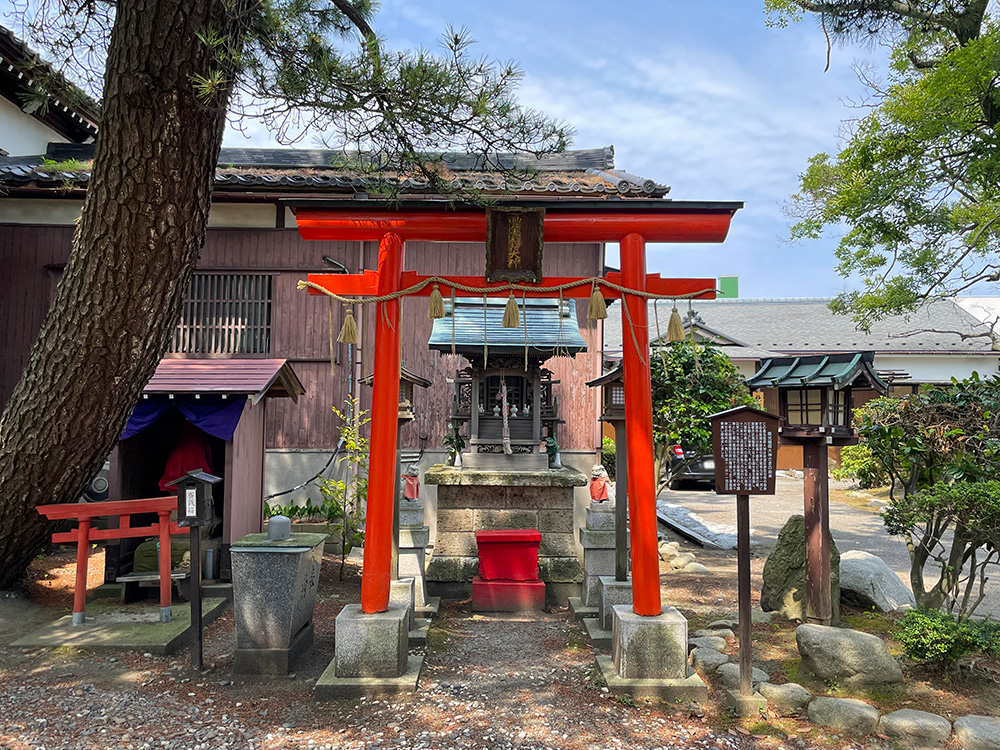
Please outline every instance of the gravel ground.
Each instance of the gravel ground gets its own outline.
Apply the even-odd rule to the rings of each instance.
[[[27,650],[8,646],[25,628],[11,628],[0,636],[0,749],[88,750],[94,749],[339,748],[350,750],[396,748],[517,748],[582,750],[592,748],[703,748],[707,750],[737,750],[758,745],[754,738],[721,726],[715,704],[704,707],[622,703],[595,682],[594,652],[564,608],[528,616],[485,616],[469,613],[467,603],[448,603],[434,626],[418,693],[389,700],[340,701],[318,704],[311,699],[311,686],[333,656],[333,619],[344,603],[359,600],[358,567],[349,564],[345,582],[336,581],[336,561],[327,557],[317,606],[316,641],[292,677],[265,679],[240,678],[231,672],[234,637],[232,613],[228,612],[206,630],[206,671],[192,671],[187,651],[164,658],[130,651],[114,655],[92,655],[75,649]],[[51,618],[63,613],[60,607],[41,608],[20,598],[0,600],[0,611],[21,616],[25,624],[37,620],[40,608]],[[709,598],[705,604],[729,605]]]

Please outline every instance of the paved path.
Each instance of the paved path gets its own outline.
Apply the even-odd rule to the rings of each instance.
[[[862,550],[881,557],[898,576],[909,586],[909,557],[902,539],[888,534],[878,513],[831,500],[830,513],[831,532],[841,553],[850,550]],[[790,516],[803,513],[803,483],[801,479],[778,477],[775,496],[751,497],[751,529],[753,544],[758,545],[757,554],[764,554],[775,545],[779,531]],[[699,488],[663,492],[660,499],[684,508],[711,529],[717,529],[722,535],[734,530],[736,522],[735,497],[719,495],[709,489]],[[992,581],[987,587],[988,595],[977,611],[978,616],[990,614],[995,618],[1000,618],[1000,585]],[[832,480],[830,486],[847,487]]]

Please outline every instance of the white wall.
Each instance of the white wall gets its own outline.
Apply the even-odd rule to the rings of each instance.
[[[12,156],[43,155],[49,142],[68,142],[65,138],[38,120],[22,111],[12,101],[0,96],[0,148],[6,151]]]
[[[874,364],[876,370],[903,370],[909,373],[913,382],[922,383],[949,383],[953,376],[959,380],[967,378],[975,371],[982,377],[988,377],[997,374],[1000,361],[1000,351],[989,354],[972,356],[959,354],[899,355],[884,355],[876,354]],[[904,381],[897,381],[901,386]]]
[[[76,223],[83,205],[82,200],[56,199],[30,199],[0,198],[0,223],[64,225]],[[241,204],[217,203],[212,206],[209,218],[209,227],[240,227],[273,228],[275,224],[275,208],[273,204]],[[286,208],[286,227],[296,227],[294,216]]]

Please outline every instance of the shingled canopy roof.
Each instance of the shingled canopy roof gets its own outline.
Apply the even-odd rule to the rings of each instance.
[[[494,171],[478,157],[464,154],[443,154],[436,157],[446,179],[452,189],[501,195],[663,198],[669,191],[669,187],[615,168],[613,146],[595,149],[570,151],[538,157],[527,154],[499,154],[491,161],[505,171]],[[357,196],[379,191],[379,185],[371,176],[345,165],[345,153],[328,150],[265,149],[222,149],[215,175],[215,194],[237,192],[241,195],[277,191],[296,194]],[[0,183],[13,193],[18,189],[51,189],[64,194],[68,190],[85,188],[91,176],[93,144],[50,143],[45,155],[0,158]],[[388,173],[385,178],[397,181],[404,194],[435,194],[438,190],[422,175]]]
[[[865,381],[865,386],[884,394],[888,389],[888,384],[881,380],[873,366],[874,352],[860,352],[817,356],[773,358],[765,360],[757,373],[746,381],[751,390],[772,387],[785,388],[808,387],[832,387],[837,390],[854,385],[859,379]]]
[[[428,345],[433,350],[450,353],[452,349],[453,335],[456,352],[481,358],[485,347],[492,353],[504,354],[523,353],[527,344],[529,356],[546,358],[557,354],[573,356],[588,349],[580,333],[574,300],[564,300],[560,306],[559,300],[545,299],[518,300],[520,315],[520,326],[516,328],[503,328],[502,323],[507,299],[489,299],[485,307],[481,299],[457,298],[454,320],[451,311],[451,300],[445,300],[445,317],[435,320]]]

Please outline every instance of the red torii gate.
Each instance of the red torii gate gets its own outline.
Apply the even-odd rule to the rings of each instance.
[[[626,289],[666,296],[714,298],[715,279],[663,279],[645,272],[645,242],[672,243],[724,242],[732,219],[742,202],[690,202],[651,200],[545,202],[544,239],[546,243],[619,242],[621,272],[603,278]],[[353,275],[309,274],[308,281],[340,296],[382,296],[405,290],[431,278],[403,270],[405,241],[486,242],[487,233],[485,208],[430,201],[398,207],[382,204],[362,205],[357,201],[299,203],[294,207],[299,233],[306,240],[379,241],[378,270]],[[623,350],[634,613],[646,616],[660,615],[662,608],[660,596],[647,309],[647,298],[603,286],[603,297],[624,299]],[[368,504],[362,579],[362,610],[368,614],[387,610],[389,601],[400,359],[399,302],[396,298],[377,302]],[[438,277],[446,285],[453,283],[477,289],[476,293],[455,289],[456,295],[469,296],[508,292],[509,283],[488,283],[484,277]],[[590,297],[590,285],[584,284],[563,291],[565,297]],[[549,277],[539,287],[559,285],[583,279]],[[430,283],[413,293],[424,297],[433,293]],[[555,296],[541,288],[527,296]],[[323,294],[311,288],[309,294]]]

